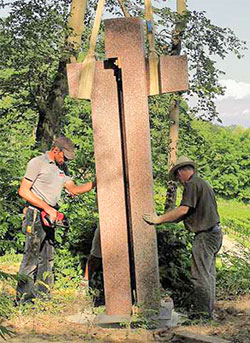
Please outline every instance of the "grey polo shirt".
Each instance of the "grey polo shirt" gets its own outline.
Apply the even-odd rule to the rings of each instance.
[[[55,162],[50,160],[49,157],[48,152],[45,153],[30,160],[25,173],[24,178],[32,182],[31,191],[48,204],[52,206],[56,205],[60,199],[62,190],[66,182],[72,179],[68,176],[66,176],[64,172],[57,166]]]
[[[196,233],[201,231],[205,231],[211,228],[220,222],[219,213],[218,215],[217,205],[213,189],[207,182],[194,174],[186,184],[185,184],[181,202],[181,205],[188,206],[189,208],[188,212],[184,219],[184,223],[186,228],[191,231]]]

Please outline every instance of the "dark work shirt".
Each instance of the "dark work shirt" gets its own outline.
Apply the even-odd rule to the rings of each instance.
[[[199,177],[194,174],[186,184],[185,184],[181,202],[181,205],[189,207],[188,213],[185,215],[184,222],[186,228],[192,232],[196,232],[205,231],[216,225],[220,221],[219,216],[217,209],[217,205],[213,189],[208,183]]]

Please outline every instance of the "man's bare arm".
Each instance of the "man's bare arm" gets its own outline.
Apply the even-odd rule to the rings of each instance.
[[[160,216],[158,216],[155,214],[145,214],[144,213],[143,218],[147,223],[152,224],[159,224],[169,222],[167,223],[174,222],[175,222],[182,218],[188,212],[189,208],[188,206],[182,206],[182,205],[177,208],[170,211]]]
[[[71,195],[76,195],[80,194],[85,193],[91,190],[96,186],[95,181],[91,181],[83,184],[81,185],[76,185],[76,183],[72,180],[68,181],[67,181],[64,186]]]
[[[57,215],[57,211],[52,207],[48,205],[45,201],[39,198],[31,191],[32,183],[32,182],[24,178],[21,183],[20,187],[18,191],[19,196],[21,197],[32,205],[42,209],[50,216],[52,220],[55,220]]]

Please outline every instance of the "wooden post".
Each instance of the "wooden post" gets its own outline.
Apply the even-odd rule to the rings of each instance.
[[[175,163],[177,158],[177,148],[179,129],[179,101],[173,100],[172,104],[171,104],[169,117],[170,121],[169,145],[168,160],[168,165],[170,169]],[[177,11],[179,14],[183,14],[186,10],[186,0],[177,0]],[[180,40],[179,36],[180,34],[180,29],[179,24],[175,25],[177,26],[175,30],[178,36],[177,39]]]
[[[177,146],[179,135],[179,101],[175,100],[173,100],[172,104],[171,104],[169,117],[170,123],[170,129],[169,136],[170,140],[169,143],[168,160],[168,164],[170,168],[171,168],[176,161],[177,159]]]
[[[186,0],[177,0],[177,11],[179,14],[183,14],[186,10]]]
[[[129,18],[130,16],[130,15],[127,10],[124,3],[124,0],[118,0],[119,3],[123,13],[125,17]]]

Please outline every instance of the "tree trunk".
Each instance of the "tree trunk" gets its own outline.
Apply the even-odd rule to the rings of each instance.
[[[179,109],[180,99],[176,99],[174,96],[170,108],[169,117],[170,127],[169,134],[168,157],[168,166],[169,170],[176,162],[177,158],[177,147],[179,131]],[[177,23],[172,35],[172,50],[170,55],[180,55],[181,51],[181,38],[180,36],[183,29],[181,23]],[[176,183],[170,180],[167,185],[166,197],[165,204],[165,211],[175,207],[176,199],[176,192],[177,188]],[[186,10],[186,0],[177,0],[177,12],[182,15]],[[181,96],[179,94],[178,98]]]
[[[53,84],[51,88],[50,92],[47,98],[44,102],[39,104],[40,105],[39,112],[39,118],[36,133],[36,139],[37,143],[41,147],[43,151],[48,150],[56,136],[60,135],[60,125],[61,119],[64,114],[64,99],[68,92],[67,78],[66,73],[66,60],[59,62],[58,70]]]
[[[70,62],[76,62],[76,56],[81,45],[81,39],[83,31],[83,23],[87,0],[72,0],[68,25],[71,30],[71,32],[65,43],[65,46],[71,44],[74,52],[70,58],[70,61],[62,58],[59,63],[57,72],[52,86],[47,98],[44,102],[39,104],[39,118],[36,133],[36,138],[37,144],[41,147],[43,151],[48,150],[56,136],[60,135],[61,126],[60,128],[61,118],[65,115],[64,102],[65,97],[68,93],[68,89],[66,69],[66,64]]]

